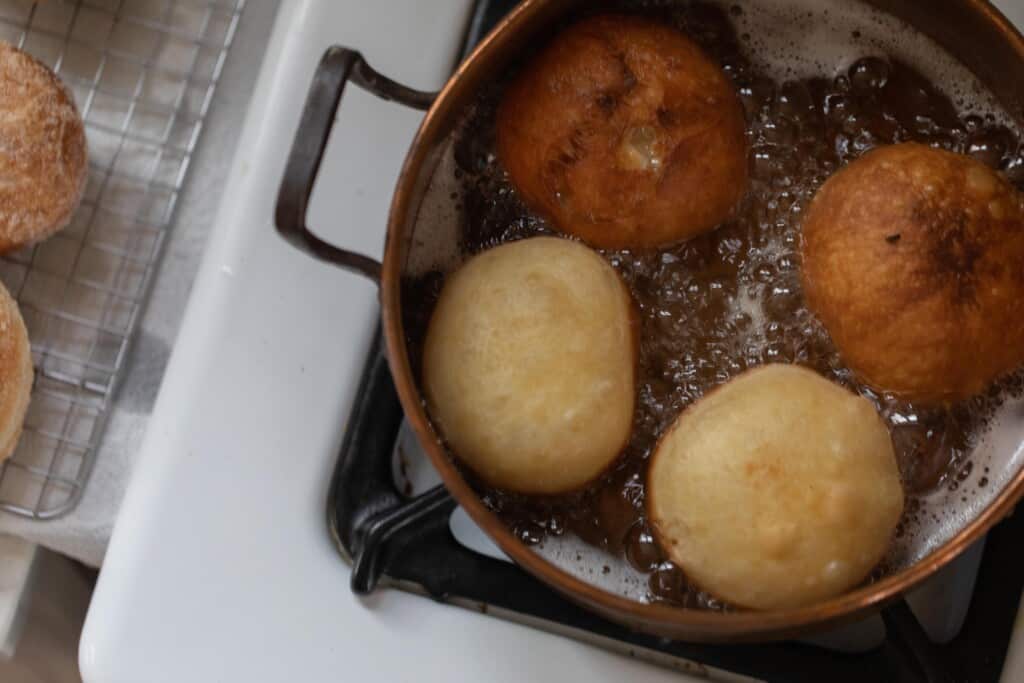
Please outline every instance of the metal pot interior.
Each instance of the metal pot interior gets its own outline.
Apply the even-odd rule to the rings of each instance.
[[[797,72],[833,76],[867,53],[883,54],[914,66],[954,98],[979,102],[1019,133],[1024,91],[1024,81],[1007,75],[1024,73],[1024,57],[1019,36],[993,19],[993,11],[980,2],[887,0],[745,0],[738,33],[750,34],[750,45],[770,63],[788,65]],[[422,155],[408,166],[400,184],[409,190],[408,215],[392,219],[392,229],[404,225],[404,231],[393,236],[403,278],[401,305],[410,366],[418,381],[419,350],[416,336],[430,313],[417,305],[417,289],[436,284],[468,258],[461,244],[468,219],[463,201],[455,144],[466,109],[472,105],[475,91],[517,58],[514,47],[536,45],[551,29],[552,24],[583,3],[550,2],[518,26],[521,34],[512,39],[487,45],[446,92],[432,122],[421,133]],[[925,560],[956,538],[1012,485],[1018,489],[1024,458],[1024,400],[1010,399],[995,413],[969,457],[974,467],[954,486],[945,486],[921,498],[921,509],[907,518],[902,532],[893,543],[885,565],[892,576]],[[569,535],[553,537],[530,549],[553,565],[584,582],[618,596],[641,603],[647,600],[646,578],[624,562]],[[735,2],[715,0],[726,12]],[[636,2],[625,5],[665,4]]]

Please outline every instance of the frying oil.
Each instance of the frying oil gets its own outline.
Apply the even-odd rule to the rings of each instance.
[[[646,461],[659,436],[686,406],[743,371],[767,363],[799,363],[872,400],[891,429],[909,505],[895,543],[906,542],[927,522],[924,499],[939,490],[968,502],[966,481],[976,465],[969,456],[999,405],[1022,392],[1021,375],[1006,378],[988,393],[959,405],[936,409],[917,406],[863,386],[844,365],[828,335],[805,305],[800,280],[800,221],[814,193],[833,172],[878,145],[916,141],[967,154],[1006,173],[1019,187],[1024,186],[1024,163],[1017,129],[984,87],[948,53],[897,20],[848,2],[780,0],[722,4],[657,1],[613,3],[613,8],[643,12],[679,27],[718,61],[735,84],[748,121],[750,189],[735,217],[707,235],[658,251],[602,251],[627,283],[640,310],[641,336],[637,409],[632,437],[617,465],[586,492],[559,499],[536,500],[478,487],[485,502],[507,522],[518,537],[569,570],[593,581],[593,549],[605,554],[613,589],[638,598],[711,609],[728,607],[689,586],[682,571],[666,559],[654,539],[644,515]],[[438,167],[444,190],[429,193],[424,205],[434,221],[457,226],[458,254],[425,260],[414,245],[411,260],[422,264],[404,284],[403,299],[412,358],[417,360],[429,313],[445,277],[461,259],[504,242],[552,232],[550,226],[523,206],[501,167],[494,150],[494,117],[503,86],[500,80],[489,86],[465,117],[454,139],[450,157]],[[876,576],[915,558],[895,553]],[[430,239],[419,239],[425,253]]]

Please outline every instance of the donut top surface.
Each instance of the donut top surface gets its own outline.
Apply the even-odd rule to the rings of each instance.
[[[8,43],[0,42],[0,252],[9,251],[44,238],[66,225],[82,194],[87,173],[87,155],[84,126],[69,91],[51,70],[37,60]]]
[[[562,32],[528,64],[507,89],[497,115],[498,154],[527,204],[552,221],[555,227],[598,247],[652,247],[677,242],[711,229],[730,216],[747,189],[747,157],[743,111],[732,85],[718,66],[678,29],[632,15],[599,15],[578,22]]]
[[[635,400],[636,333],[629,293],[612,267],[597,254],[578,242],[556,237],[540,237],[505,244],[474,256],[448,279],[433,314],[424,347],[423,384],[428,406],[455,456],[491,485],[522,493],[551,494],[577,490],[598,477],[620,454],[630,434]]]
[[[797,607],[836,595],[860,582],[881,559],[891,540],[903,508],[903,492],[888,430],[870,402],[800,366],[776,364],[753,369],[721,386],[687,409],[663,436],[652,458],[647,483],[647,507],[662,547],[696,584],[735,605],[763,609]]]
[[[803,279],[809,304],[825,325],[848,365],[876,388],[928,403],[954,402],[978,393],[998,376],[1024,363],[1024,196],[994,170],[968,157],[918,144],[908,143],[874,149],[832,176],[816,194],[803,224]]]

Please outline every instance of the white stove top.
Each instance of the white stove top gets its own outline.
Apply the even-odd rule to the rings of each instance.
[[[349,571],[330,541],[324,516],[327,487],[377,314],[375,287],[361,278],[312,261],[282,241],[271,225],[277,188],[314,67],[325,47],[338,42],[361,50],[375,69],[421,90],[438,88],[451,72],[472,0],[377,0],[287,0],[282,3],[220,211],[138,463],[112,539],[81,642],[80,665],[87,683],[183,681],[379,680],[592,681],[682,681],[687,677],[567,639],[389,589],[362,601],[349,591]],[[393,182],[421,115],[351,88],[346,92],[310,211],[310,225],[330,241],[380,257]],[[998,0],[1010,17],[1024,24],[1024,6],[1017,0]]]

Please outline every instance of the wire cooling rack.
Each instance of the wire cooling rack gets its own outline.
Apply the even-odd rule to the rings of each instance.
[[[0,467],[0,510],[38,519],[59,517],[76,506],[88,478],[114,389],[124,367],[125,354],[160,257],[165,236],[245,1],[241,0],[0,0],[0,38],[19,46],[55,70],[72,91],[86,125],[91,173],[82,204],[67,228],[45,242],[0,258],[0,279],[18,300],[28,329],[36,372],[32,400],[16,453]]]

